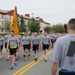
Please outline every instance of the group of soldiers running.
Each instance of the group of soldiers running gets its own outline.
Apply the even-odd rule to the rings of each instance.
[[[26,61],[30,55],[30,52],[32,48],[33,50],[35,59],[34,57],[35,62],[36,61],[38,60],[38,52],[39,48],[42,49],[43,49],[45,56],[45,61],[46,63],[48,58],[47,57],[47,50],[48,52],[49,48],[52,48],[54,44],[54,43],[59,36],[60,38],[60,35],[57,36],[50,32],[50,34],[49,34],[46,32],[42,33],[42,30],[39,34],[35,32],[31,34],[33,35],[29,36],[27,32],[24,32],[24,36],[22,38],[19,34],[18,37],[14,36],[14,31],[8,32],[10,31],[8,31],[4,38],[0,35],[0,61],[3,57],[2,51],[4,47],[6,50],[6,60],[8,60],[12,59],[12,65],[9,67],[12,69],[14,69],[14,66],[17,65],[17,60],[19,57],[20,49],[22,48],[20,48],[22,45],[24,52],[24,56],[23,54],[24,60],[25,61]]]

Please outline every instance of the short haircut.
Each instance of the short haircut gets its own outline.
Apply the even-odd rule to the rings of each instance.
[[[68,24],[70,27],[70,29],[75,30],[75,18],[73,18],[69,20]]]
[[[10,31],[13,32],[14,34],[14,31]]]
[[[27,34],[29,33],[25,31],[24,33],[28,33]]]
[[[40,34],[41,33],[44,31],[40,30]]]
[[[46,31],[43,32],[48,34],[48,32]]]

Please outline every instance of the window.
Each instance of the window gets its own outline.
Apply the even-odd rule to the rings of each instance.
[[[11,21],[11,17],[10,15],[10,19]]]
[[[3,20],[2,22],[2,26],[4,24]]]
[[[2,27],[1,32],[3,32],[3,28]]]
[[[3,13],[2,16],[1,18],[3,18]]]

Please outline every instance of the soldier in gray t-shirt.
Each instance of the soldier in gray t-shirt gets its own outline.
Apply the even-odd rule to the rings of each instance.
[[[27,60],[30,47],[30,43],[31,43],[30,37],[29,37],[27,32],[24,32],[24,36],[22,38],[22,43],[24,51],[24,56],[23,54],[24,57],[25,62]],[[25,56],[26,54],[26,58]]]
[[[33,38],[31,40],[34,53],[35,57],[35,61],[37,61],[38,57],[38,50],[40,43],[40,38],[35,31]]]
[[[19,34],[18,37],[17,37],[19,41],[20,44],[22,39],[20,35]]]
[[[19,48],[16,53],[17,57],[18,60],[19,56],[20,50],[21,41],[22,39],[20,35],[17,36],[19,37],[17,37],[19,41]]]
[[[2,49],[3,49],[4,40],[1,36],[0,34],[0,59],[4,58],[3,57]]]
[[[8,42],[7,47],[8,49],[9,47],[10,52],[11,57],[12,55],[12,64],[10,68],[13,69],[15,64],[17,63],[16,58],[16,54],[17,50],[19,47],[19,41],[17,37],[15,36],[14,35],[14,31],[11,31],[11,36]]]
[[[6,51],[6,60],[10,60],[10,52],[7,48],[7,44],[11,36],[9,31],[7,31],[7,33],[4,38],[4,44]]]
[[[50,41],[51,39],[47,33],[48,32],[45,32],[43,37],[42,38],[43,50],[44,50],[45,58],[46,63],[47,61],[47,52],[49,48],[50,44]]]
[[[75,75],[75,19],[71,19],[68,24],[67,26],[68,28],[68,34],[62,37],[60,37],[56,40],[52,54],[52,75],[56,75],[56,72],[59,65],[60,70],[59,75]]]

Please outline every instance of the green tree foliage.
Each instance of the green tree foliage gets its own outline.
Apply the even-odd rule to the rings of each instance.
[[[51,29],[55,30],[55,32],[60,32],[61,33],[65,32],[65,29],[63,24],[58,24],[51,26]]]
[[[19,28],[20,33],[21,32],[25,32],[26,31],[26,27],[23,16],[21,16],[21,18]]]
[[[10,31],[10,26],[11,22],[7,20],[5,20],[5,25],[6,31]]]
[[[34,20],[34,18],[28,21],[28,27],[31,33],[32,32],[39,32],[40,30],[40,23],[39,22]]]
[[[49,27],[45,27],[44,32],[45,30],[48,34],[50,32],[51,28]]]

